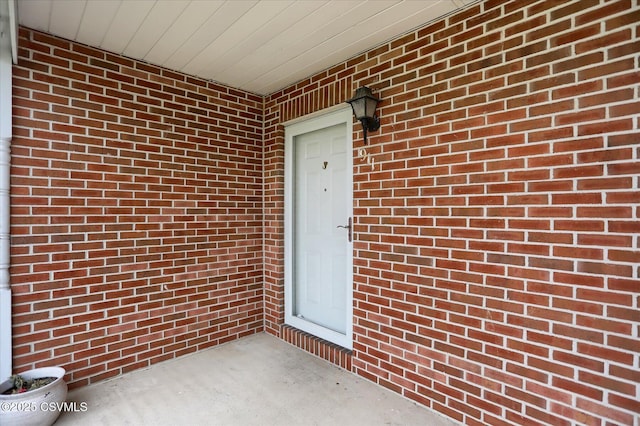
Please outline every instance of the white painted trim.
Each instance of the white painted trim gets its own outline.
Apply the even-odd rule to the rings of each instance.
[[[12,374],[12,339],[11,294],[9,269],[10,263],[10,149],[12,133],[12,59],[17,52],[15,48],[16,40],[15,16],[12,16],[12,10],[15,11],[15,4],[13,0],[0,0],[4,3],[0,5],[1,16],[0,21],[0,382],[6,379]]]
[[[10,38],[12,57],[13,63],[17,65],[18,59],[18,51],[17,47],[18,39],[18,10],[16,0],[7,0],[8,4],[9,26],[10,34]]]
[[[346,136],[348,143],[352,148],[353,120],[350,106],[340,108],[332,108],[333,111],[308,116],[303,120],[296,120],[285,126],[285,240],[284,244],[285,258],[285,323],[299,329],[348,349],[352,349],[353,345],[353,249],[347,259],[347,283],[351,283],[351,291],[347,291],[346,304],[346,334],[339,333],[297,317],[293,315],[293,246],[294,242],[293,227],[294,210],[293,195],[293,167],[294,163],[293,146],[295,136],[339,124],[346,123]],[[353,149],[347,149],[347,160],[351,167],[351,173],[347,173],[347,187],[351,189],[351,199],[353,184]],[[349,215],[353,216],[352,205]]]

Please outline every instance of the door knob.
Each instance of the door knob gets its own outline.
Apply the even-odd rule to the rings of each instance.
[[[349,230],[348,231],[348,241],[351,242],[352,242],[352,219],[353,218],[349,217],[347,225],[338,225],[337,228],[341,228]]]

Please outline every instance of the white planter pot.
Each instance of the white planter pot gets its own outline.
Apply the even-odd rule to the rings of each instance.
[[[26,371],[19,374],[27,380],[46,377],[56,377],[55,381],[38,389],[18,394],[2,395],[3,392],[13,387],[12,381],[8,380],[0,384],[0,425],[5,426],[32,426],[49,426],[53,424],[61,412],[62,404],[66,401],[67,391],[67,386],[63,379],[66,370],[59,367],[46,367]]]

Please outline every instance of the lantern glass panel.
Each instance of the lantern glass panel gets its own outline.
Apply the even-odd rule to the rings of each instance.
[[[371,118],[373,118],[374,114],[377,104],[377,99],[369,97],[366,97],[365,100],[366,101],[366,105],[364,113],[364,117]]]
[[[355,117],[359,120],[365,116],[366,111],[365,107],[366,105],[364,99],[359,99],[352,101],[351,104]]]

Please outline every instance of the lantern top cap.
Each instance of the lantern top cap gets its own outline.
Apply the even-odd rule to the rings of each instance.
[[[362,86],[357,89],[355,94],[353,98],[349,99],[347,102],[351,104],[352,103],[358,100],[365,98],[369,98],[378,101],[380,100],[374,96],[371,89],[370,88],[366,86]]]

